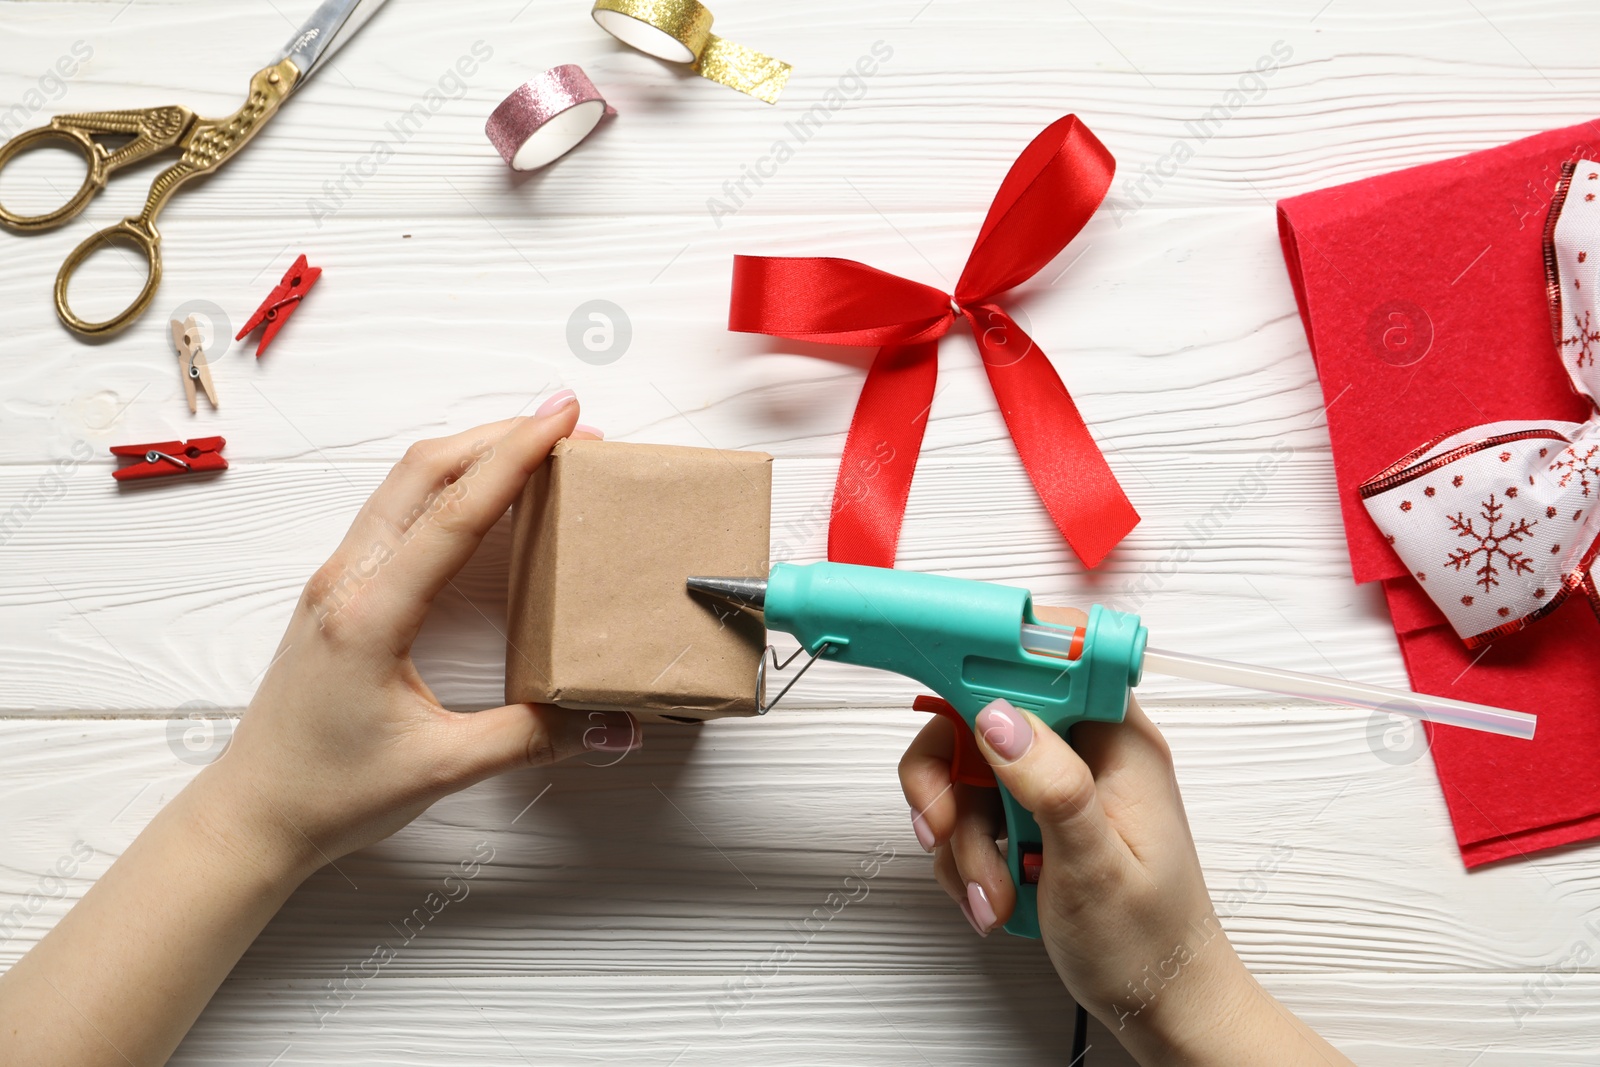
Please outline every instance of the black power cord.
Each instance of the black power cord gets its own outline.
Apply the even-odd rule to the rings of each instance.
[[[1072,1058],[1069,1062],[1069,1067],[1083,1067],[1086,1050],[1087,1028],[1087,1011],[1082,1005],[1075,1004],[1074,1033],[1071,1050]]]

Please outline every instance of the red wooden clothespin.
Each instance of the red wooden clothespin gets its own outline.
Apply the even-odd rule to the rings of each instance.
[[[111,447],[111,454],[121,457],[137,457],[142,461],[118,467],[113,473],[115,480],[124,481],[228,469],[229,464],[221,454],[225,441],[223,437],[194,438],[188,441],[172,441]]]
[[[236,336],[235,340],[241,340],[259,326],[265,325],[255,355],[260,357],[322,272],[321,268],[310,267],[302,253]]]

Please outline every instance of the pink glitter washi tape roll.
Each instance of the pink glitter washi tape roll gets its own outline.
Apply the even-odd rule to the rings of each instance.
[[[602,117],[616,115],[578,65],[566,64],[551,68],[518,87],[497,106],[487,120],[485,131],[490,142],[513,169],[526,171],[542,167],[570,151],[594,129]]]

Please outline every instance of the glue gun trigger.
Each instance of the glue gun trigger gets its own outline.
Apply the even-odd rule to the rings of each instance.
[[[991,788],[999,787],[992,769],[978,748],[972,729],[958,711],[942,698],[920,694],[913,702],[914,710],[934,713],[949,720],[953,724],[955,741],[951,759],[951,782]]]

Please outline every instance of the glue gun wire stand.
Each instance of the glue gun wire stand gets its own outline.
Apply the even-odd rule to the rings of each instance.
[[[1532,738],[1536,720],[1533,715],[1423,694],[1285,670],[1247,665],[1188,654],[1145,648],[1141,667],[1154,673],[1208,683],[1215,683],[1321,702],[1406,715],[1438,723],[1526,739]],[[763,612],[769,583],[761,578],[689,577],[687,588],[740,607]],[[1019,635],[1022,648],[1037,655],[1075,659],[1074,642],[1080,650],[1085,631],[1022,621]],[[772,701],[760,705],[763,714],[779,701],[798,678],[798,673]],[[827,652],[819,647],[801,671]],[[778,664],[774,653],[774,665],[780,670],[795,657]]]

